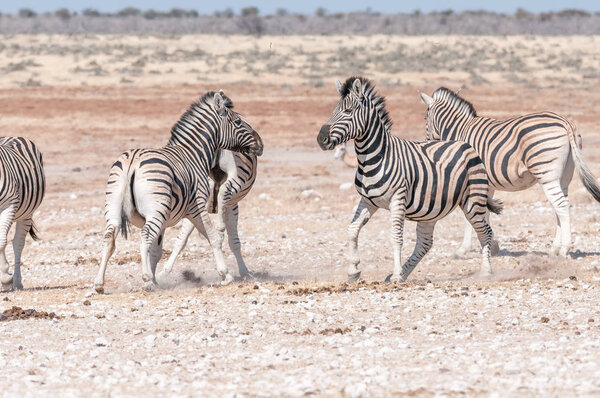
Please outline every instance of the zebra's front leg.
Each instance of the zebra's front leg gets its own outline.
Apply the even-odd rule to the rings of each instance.
[[[156,276],[159,280],[163,279],[172,272],[172,269],[177,258],[181,252],[185,247],[189,238],[195,227],[193,223],[189,219],[184,219],[182,223],[180,231],[175,241],[174,245],[173,250],[161,272]],[[205,231],[203,236],[206,236]]]
[[[225,209],[226,203],[230,200],[232,194],[230,181],[226,181],[225,183],[221,185],[218,189],[217,200],[217,216],[215,222],[215,227],[217,231],[221,234],[221,240],[225,239],[224,238],[224,234],[226,229],[226,207]]]
[[[246,265],[241,252],[241,243],[238,234],[238,219],[239,209],[237,204],[232,207],[225,207],[224,213],[229,246],[235,257],[238,266],[238,270],[241,278],[252,276]]]
[[[214,255],[218,272],[222,280],[220,285],[227,285],[233,281],[233,277],[226,265],[222,249],[222,235],[216,230],[212,224],[208,213],[205,206],[199,206],[200,214],[192,220],[197,229],[200,231],[204,230],[206,232],[206,236],[213,251],[213,255]]]
[[[401,280],[405,281],[416,267],[418,264],[431,248],[433,243],[433,233],[435,225],[435,222],[418,222],[416,231],[417,241],[413,252],[402,268]]]
[[[21,257],[25,242],[27,234],[33,226],[33,222],[31,218],[17,221],[15,229],[15,234],[13,240],[14,261],[15,261],[13,276],[13,284],[14,288],[19,290],[23,288],[20,268],[21,264]]]
[[[362,198],[361,198],[356,208],[354,216],[348,228],[349,256],[350,264],[348,268],[348,280],[351,282],[358,280],[361,273],[357,266],[360,264],[360,259],[358,251],[358,239],[361,228],[367,223],[370,218],[377,210],[377,208],[367,202]]]
[[[390,208],[392,225],[391,230],[391,238],[393,250],[394,262],[394,267],[393,274],[389,276],[385,279],[391,282],[397,282],[405,280],[405,279],[401,273],[402,269],[401,254],[403,242],[403,231],[406,205],[405,194],[402,190],[402,192],[395,193],[390,202]]]
[[[15,216],[16,206],[10,205],[0,212],[0,281],[3,287],[12,287],[13,277],[9,272],[9,265],[5,253],[7,242],[7,236]]]

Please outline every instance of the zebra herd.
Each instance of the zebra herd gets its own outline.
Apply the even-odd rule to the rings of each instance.
[[[351,282],[360,278],[358,244],[359,231],[379,208],[389,209],[391,217],[394,271],[385,279],[392,282],[405,281],[433,244],[433,234],[435,223],[459,206],[467,221],[464,239],[457,254],[464,255],[470,248],[472,230],[476,232],[482,247],[481,274],[491,275],[490,257],[499,251],[489,221],[489,212],[500,214],[504,205],[493,198],[494,191],[519,191],[539,183],[555,211],[558,226],[551,253],[567,257],[571,244],[568,187],[575,169],[589,193],[600,203],[600,186],[583,160],[580,137],[570,122],[555,113],[537,113],[500,121],[478,116],[472,104],[446,88],[438,88],[431,97],[421,92],[420,98],[426,105],[426,140],[417,142],[405,140],[391,134],[392,123],[386,108],[385,99],[377,93],[372,82],[362,77],[350,77],[343,83],[336,81],[339,98],[329,119],[318,132],[317,141],[322,150],[332,150],[354,139],[356,173],[355,186],[360,198],[348,229],[349,258],[348,277]],[[168,275],[194,228],[209,241],[223,286],[232,283],[233,277],[225,263],[222,248],[225,230],[241,277],[251,275],[243,259],[237,230],[238,204],[251,189],[256,178],[258,158],[264,150],[260,135],[233,108],[233,102],[221,91],[207,93],[189,107],[172,129],[169,141],[163,148],[129,150],[121,155],[111,168],[106,189],[104,246],[99,270],[94,282],[95,291],[103,292],[107,264],[114,251],[117,232],[127,237],[131,223],[141,229],[140,251],[144,289],[150,290],[156,285],[156,266],[161,256],[165,229],[184,220],[173,250],[161,274]],[[41,154],[32,142],[24,138],[1,138],[0,143],[0,281],[4,287],[21,288],[20,260],[27,232],[37,240],[32,215],[44,197],[45,181]],[[403,263],[401,257],[405,219],[417,221],[417,241],[412,255]],[[15,263],[11,276],[5,254],[8,232],[13,222],[17,224],[13,244]],[[208,213],[217,213],[214,227]]]

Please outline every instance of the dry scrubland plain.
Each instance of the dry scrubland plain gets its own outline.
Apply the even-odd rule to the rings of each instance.
[[[596,176],[600,176],[598,88],[600,84],[598,37],[452,37],[233,37],[121,37],[3,36],[0,47],[0,127],[3,135],[25,135],[35,140],[44,152],[48,184],[46,199],[36,215],[42,241],[26,244],[23,274],[25,291],[0,293],[0,311],[16,306],[42,312],[27,319],[0,321],[0,381],[5,395],[76,395],[93,390],[96,395],[222,395],[269,396],[314,394],[331,396],[468,394],[537,395],[600,395],[600,205],[593,202],[576,179],[571,186],[574,250],[569,260],[546,256],[554,231],[555,219],[539,188],[500,197],[506,204],[505,215],[491,219],[503,250],[494,260],[494,279],[478,280],[479,254],[473,251],[465,261],[451,258],[462,235],[462,217],[455,213],[437,225],[435,246],[405,285],[380,284],[392,267],[388,215],[382,210],[363,230],[360,242],[364,283],[345,285],[345,229],[358,195],[351,186],[353,172],[316,147],[315,136],[337,99],[331,80],[362,72],[376,80],[388,100],[396,134],[417,140],[424,135],[424,107],[417,99],[417,89],[430,91],[443,84],[463,91],[482,114],[503,117],[533,110],[554,110],[575,120],[584,139],[584,154]],[[209,245],[194,235],[165,288],[149,293],[141,291],[137,232],[128,242],[121,239],[107,273],[106,295],[89,294],[97,267],[103,229],[103,193],[108,169],[120,152],[131,147],[158,146],[167,141],[169,129],[189,103],[206,90],[223,88],[262,136],[266,147],[254,189],[241,206],[240,232],[248,265],[258,279],[225,287],[210,286],[217,280]],[[406,227],[404,256],[410,254],[415,241],[413,224]],[[167,252],[177,227],[167,232]],[[235,265],[227,248],[229,266]]]

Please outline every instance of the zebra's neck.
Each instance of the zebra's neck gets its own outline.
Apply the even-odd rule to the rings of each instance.
[[[375,110],[373,114],[369,119],[365,127],[365,132],[361,138],[357,138],[354,142],[359,168],[361,168],[378,163],[384,156],[388,148],[392,136],[388,130],[385,124]]]
[[[456,141],[465,140],[465,136],[469,129],[469,127],[476,118],[470,115],[464,114],[459,114],[454,117],[448,118],[439,128],[440,132],[440,136],[442,140],[454,140]]]
[[[191,158],[199,163],[208,170],[212,167],[219,145],[218,131],[221,127],[221,122],[217,115],[205,109],[194,109],[194,111],[188,111],[182,117],[173,127],[171,131],[171,136],[168,145],[177,145],[185,148],[190,151]]]

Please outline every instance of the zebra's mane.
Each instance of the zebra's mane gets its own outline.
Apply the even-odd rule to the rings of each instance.
[[[476,111],[473,105],[468,101],[459,96],[458,94],[445,87],[441,87],[434,91],[433,96],[434,100],[441,100],[450,105],[455,109],[460,112],[462,112],[475,118],[477,115]]]
[[[357,79],[361,80],[365,96],[371,99],[384,125],[385,131],[390,132],[393,123],[386,108],[385,97],[381,96],[376,93],[374,84],[366,78],[357,76],[353,76],[348,78],[342,85],[341,90],[341,95],[344,99],[351,91],[353,83]]]
[[[169,143],[175,143],[180,135],[185,135],[187,130],[189,130],[189,124],[195,125],[199,118],[198,114],[204,113],[207,107],[212,107],[214,103],[214,97],[217,92],[209,91],[203,95],[200,99],[191,104],[186,111],[180,118],[178,122],[173,125],[171,132],[171,138]],[[233,107],[233,103],[230,98],[226,96],[223,92],[219,92],[223,98],[227,108],[232,109]]]

